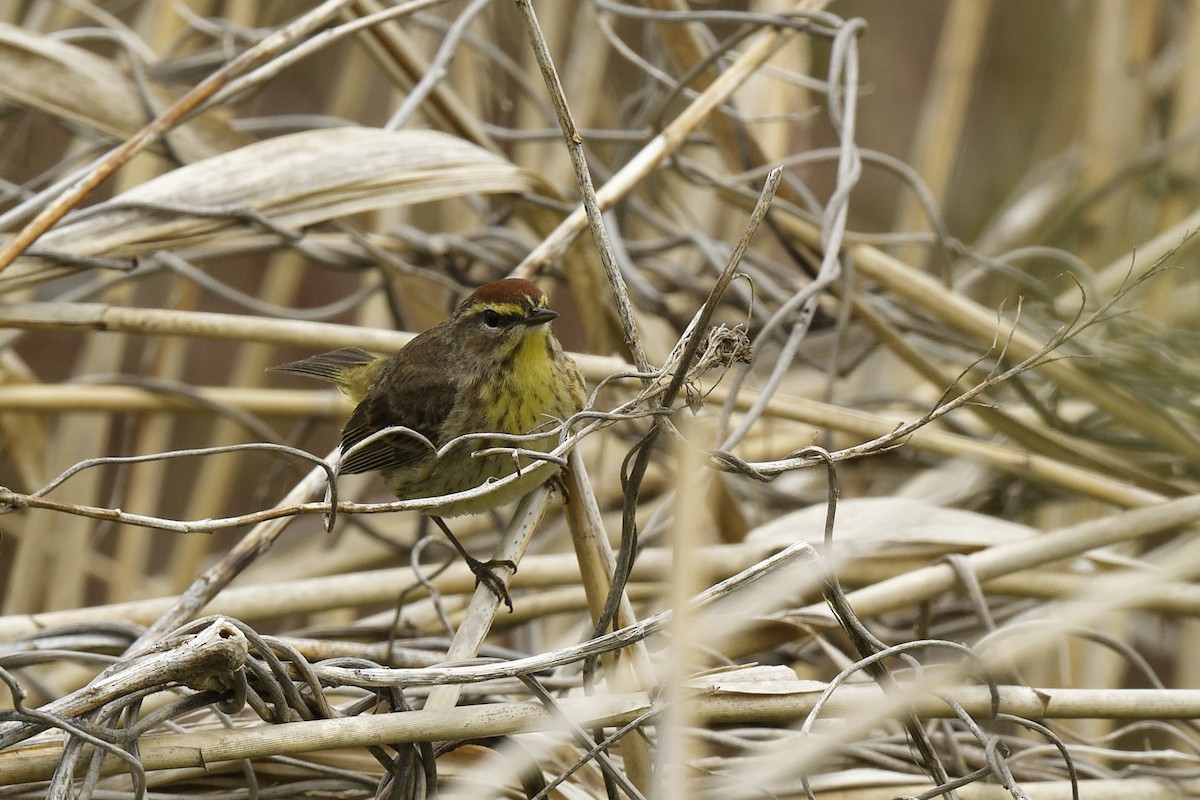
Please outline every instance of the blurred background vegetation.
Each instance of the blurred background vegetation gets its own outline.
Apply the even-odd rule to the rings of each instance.
[[[839,461],[845,508],[850,554],[842,579],[854,589],[930,563],[1195,493],[1200,466],[1195,399],[1200,302],[1191,235],[1200,223],[1200,7],[1184,0],[907,0],[644,2],[535,1],[597,187],[622,171],[722,75],[750,63],[745,82],[659,161],[639,171],[605,216],[650,362],[660,366],[711,289],[743,227],[768,167],[787,166],[774,214],[758,233],[715,320],[744,327],[756,358],[696,384],[713,395],[684,431],[695,444],[771,466],[813,442],[845,455],[1021,361],[1066,329],[1072,333],[1044,367],[1025,372],[915,433]],[[387,351],[370,330],[419,331],[442,319],[467,290],[522,267],[551,294],[559,338],[584,361],[591,386],[630,357],[595,245],[586,231],[549,263],[522,263],[579,202],[572,165],[514,2],[345,2],[322,30],[333,31],[392,6],[396,16],[289,58],[286,49],[133,159],[0,275],[0,486],[25,497],[81,461],[250,442],[278,442],[326,455],[350,409],[332,390],[266,371],[269,366],[349,343]],[[25,0],[0,4],[0,243],[11,238],[73,178],[238,54],[317,6],[315,2]],[[1020,669],[1029,685],[1105,688],[1198,686],[1191,532],[1184,530],[1019,572],[984,598],[996,621],[1046,619],[1097,575],[1151,575],[1159,601],[1108,597],[1110,606],[1079,622],[1112,649],[1050,633]],[[0,638],[31,635],[31,620],[153,623],[164,605],[105,606],[177,595],[246,533],[246,526],[188,535],[78,514],[78,508],[28,508],[0,517]],[[279,453],[239,452],[86,468],[47,495],[63,503],[178,520],[217,519],[271,507],[311,468]],[[750,558],[801,538],[821,539],[826,472],[793,464],[770,483],[710,469],[692,543],[721,563],[689,585],[699,590],[743,565],[719,546]],[[425,526],[417,514],[347,516],[329,537],[316,514],[303,516],[233,586],[272,584],[407,565]],[[587,637],[587,604],[569,575],[529,585],[492,643],[534,653]],[[791,619],[747,645],[707,644],[731,663],[786,664],[801,678],[828,680],[857,657],[838,634]],[[264,633],[337,632],[347,640],[387,638],[394,603],[374,597],[231,612]],[[1128,797],[1119,780],[1195,771],[1194,729],[1146,737],[1170,756],[1133,757],[1145,747],[1103,720],[1075,725],[1072,736],[1115,735],[1088,774]],[[887,644],[933,635],[976,644],[990,627],[955,593],[899,605],[871,622]],[[879,784],[899,787],[922,770],[893,729],[881,728],[814,769],[850,797],[850,770],[873,767]],[[580,444],[613,543],[621,534],[621,463],[649,422],[614,424]],[[670,545],[683,457],[663,447],[644,482],[637,512],[644,548]],[[737,730],[727,742],[701,736],[691,774],[700,797],[705,769],[735,773],[755,736]],[[36,704],[70,691],[95,674],[53,661],[21,671]],[[411,640],[445,635],[435,601],[408,604],[397,626]],[[640,616],[666,606],[670,573],[654,572],[630,584]],[[858,66],[852,108],[828,90],[850,39]],[[565,521],[552,512],[532,549],[539,555],[570,551]],[[460,523],[474,550],[488,552],[506,514]],[[1063,780],[1062,760],[1038,751],[1019,779]],[[840,257],[823,259],[841,190],[849,191]],[[346,480],[343,499],[389,500],[377,479]],[[821,600],[809,585],[776,597],[775,615]],[[959,775],[987,761],[978,745],[963,743]],[[572,796],[603,796],[597,775],[582,772]],[[634,390],[618,382],[596,398],[608,410]],[[470,582],[442,584],[454,614]],[[791,797],[797,776],[780,774],[770,790]],[[745,415],[761,390],[774,397],[768,408]],[[772,35],[769,60],[747,60]],[[860,179],[837,160],[862,158]],[[1011,749],[1033,747],[1009,730]],[[348,766],[378,777],[378,764]]]

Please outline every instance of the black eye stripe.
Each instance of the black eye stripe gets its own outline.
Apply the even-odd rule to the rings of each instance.
[[[505,303],[501,307],[477,306],[472,310],[474,316],[481,321],[484,326],[493,330],[527,323],[534,315],[546,309],[544,304],[525,303],[521,304],[509,304]]]

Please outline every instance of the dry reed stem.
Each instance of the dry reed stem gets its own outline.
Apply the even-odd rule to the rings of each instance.
[[[589,481],[586,469],[577,449],[570,454],[571,464],[565,474],[568,494],[567,517],[580,578],[582,582],[591,622],[594,626],[602,616],[606,598],[612,587],[616,565],[606,528]],[[607,677],[617,691],[646,691],[656,684],[654,670],[644,642],[638,642],[604,659]],[[627,627],[636,623],[637,617],[626,587],[622,592],[617,608],[615,623],[618,627]],[[646,753],[636,753],[633,762],[641,772],[633,777],[636,786],[645,786],[648,778]],[[638,744],[630,739],[626,749],[639,748]]]
[[[374,744],[448,740],[558,729],[559,722],[538,703],[492,703],[483,707],[439,709],[189,733],[148,735],[141,740],[141,761],[148,771],[212,765],[225,761],[274,755],[289,755]],[[1117,719],[1188,719],[1200,716],[1200,690],[1167,690],[1041,689],[1022,686],[999,686],[999,712],[1032,719],[1076,719],[1098,717]],[[800,719],[812,711],[819,693],[811,691],[782,695],[757,695],[711,689],[696,694],[690,701],[697,718],[707,725],[780,723]],[[643,715],[654,703],[643,693],[578,698],[561,702],[561,707],[582,725],[618,725]],[[52,745],[30,752],[0,753],[0,779],[15,783],[46,779],[59,760],[62,748]],[[855,714],[879,705],[884,698],[876,687],[844,686],[825,709],[829,715]],[[986,687],[956,687],[946,694],[970,714],[984,719],[992,713],[992,697]],[[954,716],[944,699],[927,695],[910,698],[914,709],[923,718],[945,718]],[[107,762],[104,771],[110,775],[123,769],[118,761]]]
[[[279,617],[392,602],[398,594],[417,599],[426,595],[425,587],[412,576],[411,568],[405,567],[297,579],[225,589],[211,601],[206,610],[252,623]],[[148,625],[168,610],[174,600],[173,596],[26,615],[0,616],[0,640],[12,640],[44,629],[89,622],[119,620]],[[1066,600],[1084,593],[1096,581],[1094,576],[1058,571],[1029,570],[983,579],[983,588],[991,593],[1019,597]],[[1123,607],[1148,610],[1170,615],[1200,616],[1200,590],[1188,583],[1160,577],[1142,588],[1137,596],[1122,598]],[[511,586],[519,590],[572,586],[578,572],[574,555],[527,555]],[[923,567],[927,559],[916,560],[894,557],[853,559],[838,568],[839,579],[848,586],[871,586]],[[694,555],[702,560],[698,570],[715,578],[726,578],[764,558],[773,548],[766,545],[723,545],[706,548]],[[648,547],[641,552],[631,577],[639,594],[660,591],[655,587],[670,575],[670,552]],[[464,564],[454,564],[430,581],[442,596],[472,593],[476,582]],[[527,594],[522,604],[536,601],[535,594]],[[656,582],[642,588],[642,581]]]
[[[1200,517],[1200,496],[1190,496],[1157,505],[1124,512],[1044,534],[1031,540],[996,546],[965,557],[965,563],[979,581],[983,581],[1079,555],[1095,549],[1152,535],[1168,529],[1194,524]],[[932,565],[849,593],[849,599],[859,616],[872,617],[890,609],[930,599],[954,588],[958,579],[949,565]],[[810,606],[797,612],[799,618],[831,620],[828,610],[821,606]],[[1119,603],[1121,596],[1112,596]]]
[[[767,60],[792,32],[785,29],[778,29],[761,34],[745,52],[706,90],[632,158],[596,192],[596,205],[601,211],[606,210],[632,190],[657,166],[685,143],[688,136],[757,69]],[[529,277],[544,267],[546,263],[559,256],[587,225],[588,216],[586,208],[581,204],[549,235],[544,238],[513,272],[514,276]]]
[[[930,83],[918,116],[914,142],[908,162],[921,177],[938,206],[944,202],[954,166],[960,151],[946,144],[961,142],[977,68],[986,39],[985,34],[992,7],[990,0],[954,0],[948,6],[939,38],[936,56],[931,64]],[[912,195],[904,194],[900,198],[893,230],[900,232],[919,230],[922,226],[922,211]],[[913,260],[915,253],[911,247],[896,254],[906,261]]]
[[[171,397],[126,387],[90,387],[67,391],[20,387],[0,388],[0,407],[48,413],[75,410],[100,409],[128,412],[197,411],[226,407],[259,413],[339,418],[347,406],[336,393],[277,390],[203,389],[196,392],[203,406],[185,398]],[[1051,484],[1127,508],[1154,504],[1165,499],[1160,494],[1131,486],[1122,481],[1054,459],[1020,450],[926,427],[905,438],[906,446],[925,452],[974,460],[1018,476],[1032,475]],[[883,417],[802,398],[774,398],[764,407],[770,416],[842,432],[869,440],[886,439],[900,426],[898,422]],[[73,505],[11,492],[0,492],[0,500],[30,507],[70,511]],[[116,519],[134,524],[147,524],[145,515],[132,515],[79,505],[77,512],[88,516]],[[256,513],[202,526],[210,530],[255,520]],[[758,396],[756,392],[743,391],[737,402],[737,408],[748,409]],[[714,401],[722,401],[726,394],[719,388],[712,393]],[[308,506],[294,510],[312,513],[321,509]]]
[[[466,615],[456,631],[446,655],[447,663],[469,660],[475,657],[490,629],[500,604],[500,597],[486,585],[481,583],[475,587]],[[497,561],[511,561],[518,566],[541,519],[545,512],[551,496],[549,485],[543,484],[523,498],[518,504],[506,533],[492,558]],[[432,710],[455,707],[458,700],[458,686],[447,684],[436,688],[426,701],[424,708]],[[512,571],[502,565],[492,570],[503,579],[512,578]]]
[[[950,329],[966,333],[982,344],[991,343],[997,334],[996,313],[943,286],[936,281],[874,247],[860,244],[852,246],[852,255],[859,273],[910,303],[923,313],[942,322]],[[1068,361],[1048,361],[1040,366],[1041,373],[1068,391],[1087,400],[1146,436],[1186,455],[1190,459],[1200,460],[1200,444],[1178,426],[1116,386],[1085,374]],[[1031,332],[1015,326],[1007,335],[1006,346],[1011,358],[1018,361],[1034,355],[1043,347]],[[780,224],[785,226],[801,240],[814,247],[821,246],[821,230],[799,217],[780,215]],[[731,199],[736,197],[741,205],[745,205],[745,198],[729,194]]]
[[[583,140],[567,105],[565,94],[530,0],[515,0],[557,116],[576,177],[588,226],[601,260],[623,329],[624,341],[638,372],[647,372],[651,367],[646,355],[638,330],[625,281],[619,270],[583,149]]]

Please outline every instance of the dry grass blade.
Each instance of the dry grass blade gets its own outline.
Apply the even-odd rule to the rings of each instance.
[[[299,17],[232,59],[224,66],[190,89],[160,114],[102,158],[88,167],[77,177],[71,176],[59,194],[13,237],[0,246],[0,269],[5,269],[46,231],[134,156],[156,142],[202,102],[242,71],[269,57],[320,25],[349,0],[328,0]]]
[[[0,25],[0,71],[8,77],[0,86],[0,95],[14,102],[89,128],[120,140],[134,134],[146,118],[153,115],[153,108],[164,107],[174,100],[164,90],[152,85],[145,87],[149,97],[144,97],[130,78],[117,65],[82,48],[44,35],[37,35],[9,25]],[[221,114],[206,115],[180,127],[169,137],[174,150],[187,161],[194,161],[247,144],[248,138],[232,130]]]
[[[275,227],[296,232],[315,223],[367,211],[481,193],[522,193],[536,186],[536,177],[499,157],[459,139],[433,131],[389,131],[352,127],[309,131],[278,137],[180,168],[92,208],[75,220],[69,219],[42,238],[39,246],[78,255],[138,256],[161,249],[186,247],[218,237],[260,230],[254,220],[259,215]]]

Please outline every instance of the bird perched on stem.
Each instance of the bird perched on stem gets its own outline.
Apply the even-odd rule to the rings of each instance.
[[[519,471],[521,477],[501,490],[470,499],[451,501],[423,510],[446,535],[476,576],[512,609],[505,585],[492,568],[502,564],[516,570],[512,561],[482,562],[468,554],[441,517],[479,512],[519,498],[554,475],[554,465],[505,452],[472,456],[483,448],[507,446],[546,452],[555,446],[556,436],[516,444],[487,434],[526,434],[549,429],[584,408],[584,385],[576,364],[564,351],[547,324],[559,315],[548,307],[548,297],[533,283],[520,279],[504,279],[483,285],[459,304],[450,319],[425,330],[392,357],[381,358],[356,348],[341,349],[273,368],[332,381],[356,406],[342,433],[339,473],[380,472],[388,488],[401,500],[439,496],[468,490]],[[375,433],[394,426],[406,427],[427,441],[399,430],[355,447]],[[435,450],[465,436],[438,458]]]

